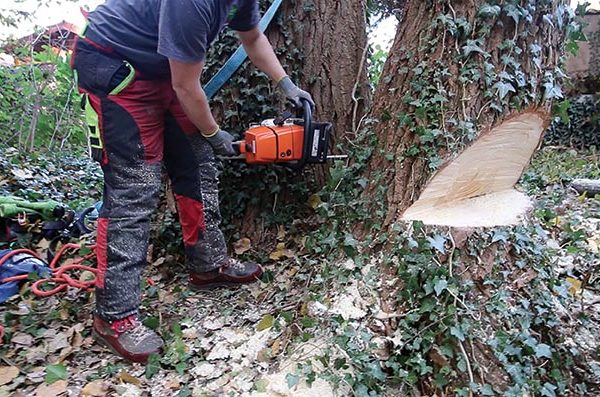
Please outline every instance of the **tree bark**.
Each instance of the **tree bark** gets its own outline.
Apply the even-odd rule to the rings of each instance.
[[[600,180],[596,179],[597,180],[587,179],[576,179],[571,182],[571,187],[580,194],[585,194],[592,197],[596,195],[600,194]]]
[[[366,1],[316,0],[308,4],[303,1],[287,2],[283,12],[283,23],[291,33],[291,37],[287,37],[278,31],[270,30],[269,37],[273,46],[283,53],[290,51],[298,51],[302,54],[303,66],[298,71],[298,65],[289,63],[284,59],[286,70],[294,71],[298,78],[299,84],[310,92],[316,102],[316,114],[322,121],[331,121],[334,125],[334,136],[331,143],[332,148],[350,134],[355,133],[362,114],[370,99],[370,91],[366,69],[366,60],[368,47],[366,19]],[[316,174],[319,186],[324,184],[326,167],[322,167]]]
[[[568,6],[565,1],[537,2],[520,1],[517,5],[507,4],[493,6],[482,0],[440,1],[407,1],[404,20],[400,25],[374,99],[372,115],[380,120],[377,129],[378,145],[365,173],[372,180],[366,192],[371,208],[383,214],[383,228],[401,219],[404,212],[418,199],[432,179],[452,166],[452,162],[462,153],[475,146],[480,138],[497,135],[498,129],[505,129],[507,121],[526,116],[531,125],[525,127],[528,139],[539,141],[549,119],[552,99],[560,97],[562,46],[567,28]],[[513,143],[491,144],[488,157],[464,165],[460,173],[470,172],[479,187],[452,186],[462,192],[460,199],[468,199],[496,192],[484,180],[500,180],[501,175],[484,175],[479,166],[492,168],[488,160],[500,157],[506,159],[499,164],[514,162],[510,153],[523,144],[516,133]],[[515,184],[537,145],[532,143],[525,162],[512,168],[508,184]]]
[[[367,44],[366,23],[366,1],[316,0],[308,1],[285,1],[266,33],[286,70],[300,87],[310,92],[316,104],[315,120],[332,122],[334,126],[330,147],[334,149],[337,143],[351,137],[370,100],[370,93],[365,56]],[[222,185],[225,200],[223,208],[226,218],[233,205],[236,216],[231,219],[242,237],[248,237],[256,244],[268,237],[259,215],[284,208],[291,202],[298,204],[299,197],[292,188],[303,185],[311,192],[320,190],[327,178],[328,165],[307,167],[303,174],[293,175],[277,166],[255,167],[239,172],[232,181],[225,173]],[[275,117],[274,108],[282,110],[287,106],[277,95],[274,84],[247,62],[226,85],[214,99],[211,105],[223,126],[241,133],[252,123]],[[223,52],[216,52],[209,58],[207,78],[228,58]],[[228,200],[235,195],[244,196],[245,200]],[[226,168],[235,169],[236,165],[227,162]],[[229,186],[235,186],[235,191],[229,191]],[[233,42],[233,37],[224,37]],[[264,1],[263,8],[269,5]]]
[[[528,198],[512,189],[537,148],[551,116],[552,101],[562,96],[560,85],[564,77],[560,69],[567,26],[571,18],[567,2],[563,0],[543,1],[492,2],[481,0],[413,0],[407,2],[397,34],[374,97],[371,116],[379,120],[374,129],[362,131],[377,138],[372,157],[366,165],[362,178],[369,182],[362,196],[371,216],[359,230],[360,236],[372,242],[371,247],[386,247],[381,256],[386,258],[398,253],[397,261],[383,262],[380,269],[385,283],[381,290],[382,311],[390,313],[420,311],[424,301],[408,295],[423,293],[424,285],[437,277],[427,273],[428,260],[424,260],[413,270],[402,273],[422,251],[418,248],[427,240],[433,253],[435,247],[442,254],[430,267],[460,281],[459,285],[482,284],[498,265],[515,277],[515,284],[527,285],[538,276],[534,271],[524,272],[511,265],[521,258],[509,250],[513,242],[506,242],[502,250],[490,239],[483,241],[484,231],[475,227],[513,224],[504,219],[481,222],[481,214],[499,212],[497,199],[512,212],[516,198],[525,200],[518,208],[524,212],[528,207]],[[454,348],[455,357],[474,357],[487,368],[499,368],[482,376],[481,382],[505,388],[508,378],[489,347],[476,341],[468,347],[457,337]],[[449,229],[427,228],[419,243],[416,238],[408,242],[393,238],[423,227],[417,224],[398,224],[404,220],[421,220],[428,224],[458,226]],[[448,365],[448,360],[438,360],[433,348],[426,359],[436,372]],[[487,296],[474,288],[466,296],[469,301],[484,302]],[[430,379],[427,374],[421,378],[423,394],[434,394]],[[468,384],[475,380],[471,367],[467,366],[459,383]],[[415,315],[426,329],[435,326],[426,315]],[[385,327],[388,339],[398,327],[392,319]],[[434,237],[446,241],[446,235],[451,243],[451,251],[446,251]],[[468,222],[458,225],[446,220],[451,214],[454,221],[467,218]],[[481,323],[495,323],[483,314]],[[438,305],[453,305],[439,299]],[[504,324],[491,324],[501,330]],[[476,205],[481,212],[473,216]],[[409,305],[399,297],[410,299]]]

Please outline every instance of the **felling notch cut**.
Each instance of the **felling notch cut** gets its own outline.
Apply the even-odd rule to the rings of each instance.
[[[468,148],[434,175],[419,198],[403,215],[403,220],[419,220],[426,224],[462,227],[487,227],[517,224],[532,206],[530,198],[514,188],[538,147],[548,123],[549,115],[540,111],[527,111],[506,120],[482,135]]]

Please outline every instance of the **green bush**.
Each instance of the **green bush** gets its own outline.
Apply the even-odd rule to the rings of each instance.
[[[558,116],[548,129],[544,141],[544,145],[564,146],[580,148],[600,147],[600,97],[593,95],[583,95],[567,101],[563,101],[557,105],[557,112]]]
[[[49,49],[39,53],[34,53],[30,62],[13,67],[0,67],[0,131],[0,143],[29,151],[42,149],[53,150],[73,147],[85,148],[85,132],[81,113],[78,108],[79,97],[70,67],[67,59]],[[24,54],[17,54],[18,58]]]

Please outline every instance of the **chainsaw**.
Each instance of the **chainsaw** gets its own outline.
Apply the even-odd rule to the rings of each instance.
[[[327,122],[313,122],[311,104],[306,100],[302,100],[303,107],[302,112],[302,118],[293,118],[292,112],[286,112],[274,119],[266,120],[259,124],[253,125],[246,131],[244,140],[234,143],[234,148],[241,154],[236,158],[245,160],[247,164],[279,164],[295,169],[300,169],[308,164],[322,164],[328,160],[346,158],[346,156],[328,156],[330,136],[332,131],[332,124]]]

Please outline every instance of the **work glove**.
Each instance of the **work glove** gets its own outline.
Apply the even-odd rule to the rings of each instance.
[[[307,92],[301,89],[295,84],[292,81],[288,75],[279,82],[277,86],[278,88],[288,100],[289,100],[298,108],[303,108],[302,99],[308,100],[314,110],[315,104],[310,94]]]
[[[219,129],[217,132],[212,135],[208,136],[204,135],[203,136],[210,144],[213,147],[215,154],[222,156],[229,156],[227,157],[235,156],[239,154],[237,150],[233,146],[234,139],[231,134],[223,130]]]

